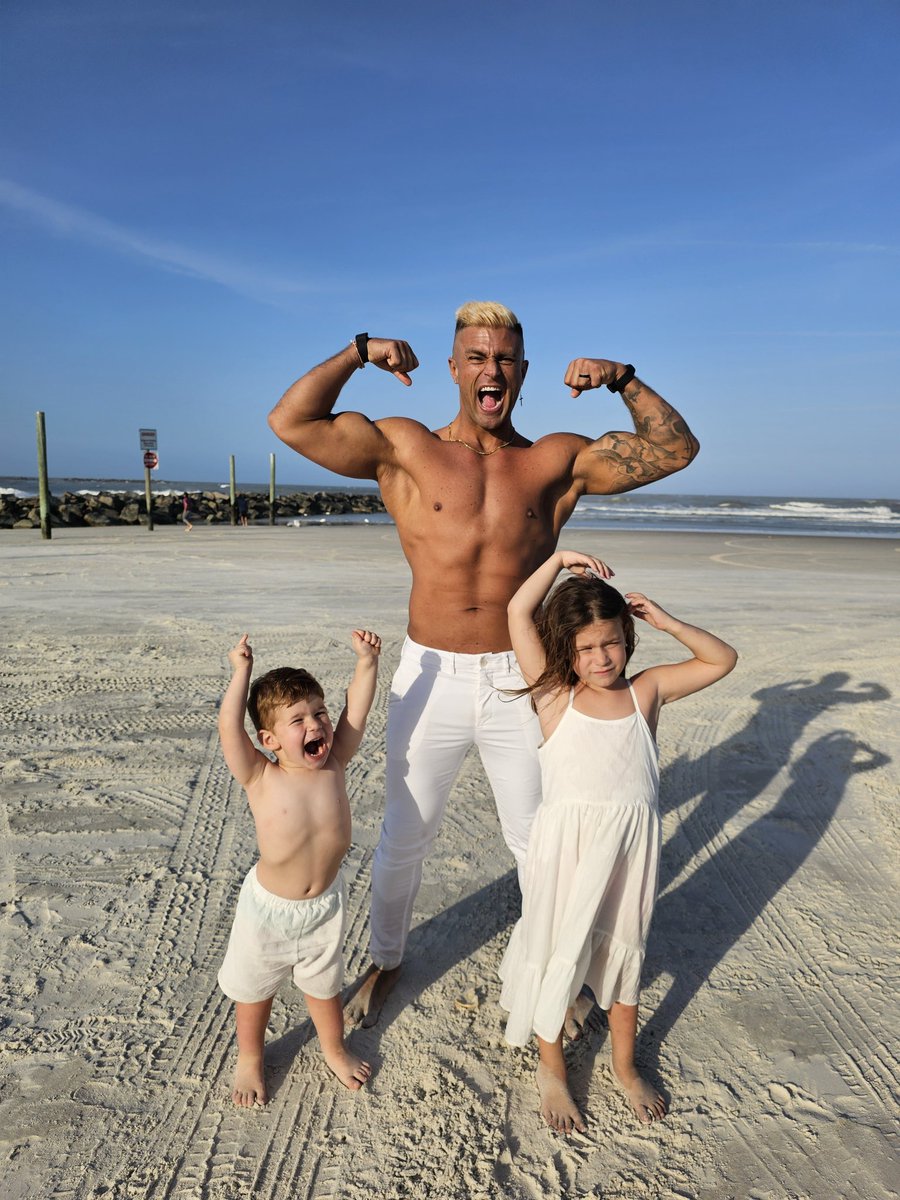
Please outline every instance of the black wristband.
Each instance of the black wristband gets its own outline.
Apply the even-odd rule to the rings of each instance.
[[[609,391],[616,393],[621,393],[626,385],[635,377],[635,367],[631,364],[627,364],[622,375],[611,383],[607,385]]]
[[[363,367],[369,361],[368,354],[368,333],[360,333],[355,336],[354,340],[356,348],[360,361],[360,366]]]

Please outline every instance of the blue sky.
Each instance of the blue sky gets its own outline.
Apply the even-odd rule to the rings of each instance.
[[[299,4],[275,0],[7,0],[0,10],[0,244],[3,260],[0,474],[34,475],[34,412],[46,411],[51,475],[140,476],[139,426],[158,428],[162,479],[224,479],[233,453],[239,482],[264,482],[275,450],[280,483],[335,482],[272,437],[265,416],[288,384],[362,331],[409,340],[422,363],[409,390],[374,369],[355,375],[342,400],[374,417],[403,413],[438,427],[457,410],[447,366],[454,309],[467,299],[499,299],[521,316],[531,365],[517,426],[530,438],[559,428],[596,435],[625,425],[621,401],[602,390],[572,401],[562,381],[566,364],[579,354],[628,361],[684,414],[703,444],[698,461],[659,490],[714,493],[897,497],[900,391],[900,125],[900,7],[892,0],[592,2]]]

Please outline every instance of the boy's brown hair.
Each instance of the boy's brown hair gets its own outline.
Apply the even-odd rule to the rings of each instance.
[[[274,669],[261,676],[252,683],[248,697],[247,710],[257,733],[262,729],[271,731],[278,709],[287,707],[314,696],[324,699],[324,692],[318,681],[307,671],[301,668],[282,667]]]

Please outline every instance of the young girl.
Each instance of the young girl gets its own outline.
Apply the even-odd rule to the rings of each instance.
[[[586,1125],[568,1090],[561,1035],[568,1010],[585,984],[608,1014],[613,1071],[640,1121],[647,1124],[666,1115],[664,1099],[638,1073],[634,1060],[640,975],[657,886],[660,835],[656,727],[661,706],[707,687],[730,672],[738,659],[734,650],[712,634],[678,620],[640,593],[621,594],[603,581],[614,573],[598,558],[572,551],[554,553],[518,590],[508,606],[511,640],[538,715],[544,739],[540,749],[543,798],[531,832],[526,861],[522,916],[514,929],[499,972],[503,983],[500,1004],[510,1012],[505,1035],[511,1045],[526,1045],[534,1031],[539,1045],[538,1087],[544,1121],[558,1132],[585,1131]],[[651,667],[627,679],[624,672],[635,645],[634,616],[680,641],[692,656],[683,662]],[[575,571],[547,597],[560,569]]]

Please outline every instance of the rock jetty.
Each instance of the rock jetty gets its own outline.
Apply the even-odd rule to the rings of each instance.
[[[51,527],[78,527],[146,524],[146,505],[143,493],[125,492],[102,492],[91,494],[65,492],[58,496],[50,495]],[[282,524],[293,518],[327,516],[336,514],[365,516],[386,511],[378,493],[318,492],[294,493],[275,497],[275,520]],[[228,496],[215,492],[188,493],[191,519],[194,523],[220,524],[232,522],[233,514]],[[39,499],[35,496],[22,498],[6,495],[0,497],[0,529],[40,527]],[[181,494],[153,496],[153,525],[168,525],[180,523],[182,511]],[[268,495],[245,493],[248,503],[248,519],[250,523],[269,523]]]

